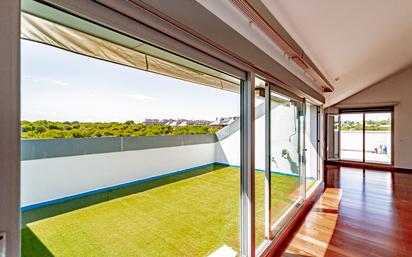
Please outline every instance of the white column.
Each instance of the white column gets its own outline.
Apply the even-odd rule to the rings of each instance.
[[[20,73],[19,55],[20,47],[20,0],[1,0],[0,3],[0,105],[0,231],[6,232],[6,257],[12,257],[19,256],[20,248],[19,218],[20,206],[20,132],[20,118],[19,114],[20,108]]]

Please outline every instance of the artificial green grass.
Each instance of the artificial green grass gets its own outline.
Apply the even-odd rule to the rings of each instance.
[[[205,167],[200,168],[186,172],[149,181],[142,183],[109,190],[78,198],[73,199],[59,203],[54,204],[22,212],[21,221],[22,228],[25,228],[27,223],[30,223],[35,221],[65,213],[103,202],[126,196],[144,191],[164,185],[174,183],[181,180],[207,173],[225,167],[221,165],[210,165]]]
[[[26,224],[22,231],[22,256],[66,256],[71,257],[102,256],[207,256],[222,246],[227,245],[239,252],[239,214],[240,178],[239,169],[214,164],[212,173],[210,168],[193,172],[196,176],[187,176],[183,179],[169,177],[166,183],[158,184],[156,187],[141,185],[145,189],[138,192],[51,217],[39,220]],[[293,201],[299,182],[298,177],[273,174],[272,179],[273,188],[272,193],[272,209],[277,213],[283,212]],[[256,239],[259,243],[264,237],[264,172],[256,172]]]

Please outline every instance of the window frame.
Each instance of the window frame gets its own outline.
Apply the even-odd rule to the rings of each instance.
[[[323,172],[319,170],[323,167],[322,163],[321,144],[322,140],[321,135],[321,119],[320,119],[322,107],[313,103],[312,101],[308,101],[304,98],[300,98],[284,89],[269,82],[265,81],[265,235],[266,239],[257,246],[256,256],[265,256],[271,248],[275,247],[279,243],[279,239],[277,236],[281,237],[282,233],[295,222],[298,215],[308,203],[308,202],[321,187],[323,183]],[[302,107],[302,114],[297,116],[299,129],[298,129],[298,133],[302,133],[303,138],[299,144],[303,143],[303,145],[299,146],[301,154],[299,158],[301,163],[303,166],[300,176],[301,184],[300,186],[303,190],[300,200],[297,201],[291,205],[288,209],[278,220],[276,224],[272,224],[271,193],[271,185],[272,183],[270,174],[271,166],[271,157],[270,153],[271,147],[271,91],[288,97],[292,100],[299,102]],[[306,153],[305,148],[306,121],[306,103],[309,103],[315,106],[317,111],[316,115],[317,129],[316,133],[317,137],[317,171],[318,177],[316,183],[312,186],[310,190],[306,190],[306,172],[305,157]],[[303,117],[303,125],[300,129],[299,120],[299,116]],[[273,230],[278,227],[277,231]],[[303,131],[299,131],[301,128]]]
[[[388,166],[391,167],[394,165],[394,158],[395,154],[394,151],[395,147],[394,136],[394,125],[395,127],[394,118],[394,106],[386,106],[384,107],[358,108],[345,108],[339,109],[339,160],[341,161],[359,163]],[[391,123],[391,154],[390,163],[372,162],[366,160],[366,113],[390,113],[391,120],[390,125]],[[362,147],[362,161],[352,160],[341,159],[341,114],[359,114],[362,113],[362,136],[363,140]]]
[[[270,236],[262,249],[254,250],[256,249],[254,237],[255,233],[255,227],[254,171],[254,144],[255,140],[254,129],[255,122],[254,97],[254,82],[255,73],[251,68],[238,62],[236,67],[204,53],[188,45],[184,44],[174,39],[136,21],[122,24],[125,19],[122,15],[109,10],[93,1],[82,1],[78,0],[74,1],[62,0],[47,0],[43,2],[48,5],[100,25],[104,24],[109,29],[116,28],[129,36],[146,39],[155,45],[159,45],[175,53],[189,58],[231,75],[241,80],[241,118],[241,141],[243,145],[241,148],[241,193],[240,197],[241,205],[241,256],[247,256],[264,255],[273,249],[282,237]],[[291,97],[302,99],[286,90],[282,87],[269,83],[269,89],[273,87]],[[19,100],[19,96],[18,99],[5,99],[13,104],[18,109],[12,113],[14,118],[18,120]],[[298,212],[302,211],[302,205],[299,210],[289,217],[284,227],[291,225],[292,221],[296,221]],[[19,131],[19,123],[10,124],[11,129]],[[16,90],[20,89],[18,83],[10,83],[10,86]],[[320,190],[320,183],[315,187],[313,191]],[[13,75],[17,77],[20,75],[18,69]],[[19,166],[21,161],[16,161]],[[266,79],[270,82],[274,79]],[[303,204],[307,204],[305,198]],[[20,193],[20,186],[18,190]]]

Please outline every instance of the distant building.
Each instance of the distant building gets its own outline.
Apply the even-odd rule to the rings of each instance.
[[[209,126],[214,127],[224,127],[231,124],[239,119],[239,117],[235,116],[233,117],[228,117],[216,118],[216,120],[210,123]]]
[[[193,121],[193,124],[189,124],[191,125],[200,126],[206,126],[210,124],[210,121],[206,120],[197,120]]]
[[[203,126],[222,127],[226,126],[234,122],[240,118],[236,116],[233,117],[226,117],[218,118],[217,117],[215,121],[203,120],[197,120],[177,119],[179,120],[171,119],[147,119],[146,118],[144,122],[141,122],[145,125],[165,125],[173,127],[195,126]]]
[[[176,125],[179,127],[183,127],[188,125],[188,122],[187,121],[184,121],[180,122]]]

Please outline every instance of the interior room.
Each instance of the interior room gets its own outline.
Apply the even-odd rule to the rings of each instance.
[[[229,0],[225,1],[183,0],[1,0],[0,5],[0,243],[0,257],[185,256],[233,257],[276,256],[292,257],[309,256],[411,256],[412,152],[412,2],[405,0],[383,1],[307,1]]]

